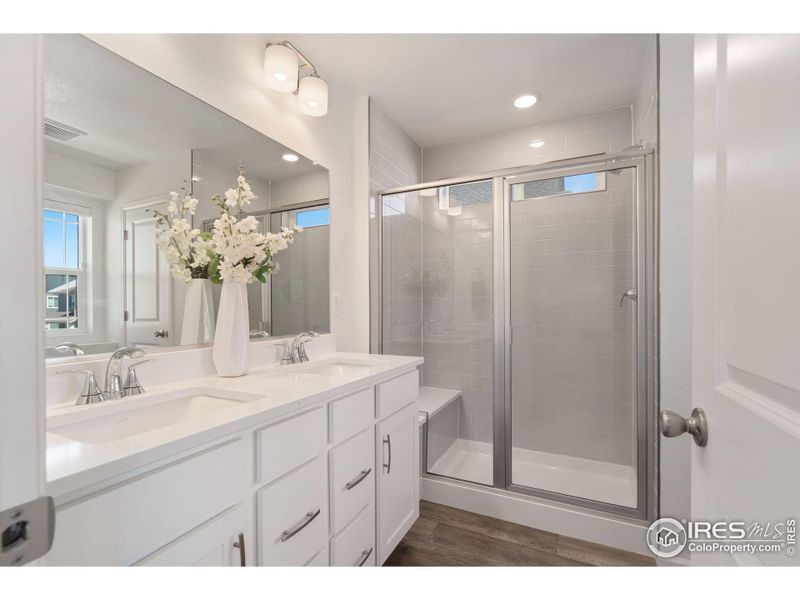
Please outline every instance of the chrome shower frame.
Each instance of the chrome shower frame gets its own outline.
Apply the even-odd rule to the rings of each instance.
[[[659,438],[657,434],[658,391],[658,202],[655,191],[656,172],[653,148],[634,147],[619,153],[594,155],[443,180],[384,190],[375,195],[376,243],[375,295],[379,310],[374,310],[377,346],[371,352],[383,353],[383,197],[431,188],[479,181],[492,180],[494,197],[493,214],[493,377],[494,381],[493,408],[493,487],[498,490],[582,508],[635,521],[652,521],[658,517],[659,488],[658,469]],[[561,176],[616,170],[625,168],[635,168],[636,271],[639,299],[636,305],[636,393],[637,507],[631,508],[545,490],[513,484],[511,479],[512,453],[511,369],[510,282],[510,184],[522,181],[531,181]],[[431,479],[453,480],[449,477],[428,474]],[[476,488],[487,489],[484,485],[473,483]]]

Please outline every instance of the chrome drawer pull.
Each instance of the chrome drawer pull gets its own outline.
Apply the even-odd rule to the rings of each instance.
[[[367,470],[362,470],[358,476],[354,479],[346,483],[345,490],[349,490],[355,487],[369,475],[372,469],[368,468]]]
[[[244,533],[240,533],[236,542],[233,543],[233,547],[239,549],[240,559],[240,566],[245,567],[246,565],[245,546]]]
[[[307,513],[300,523],[288,530],[282,531],[281,541],[284,542],[290,539],[311,523],[320,513],[322,509],[316,509],[316,511]]]
[[[388,445],[388,463],[383,463],[383,467],[387,469],[386,471],[387,475],[390,474],[392,461],[392,453],[391,438],[388,433],[385,440],[384,438],[383,443]]]
[[[373,551],[373,548],[369,548],[368,550],[364,550],[361,554],[361,558],[358,560],[354,566],[360,567],[364,565]]]

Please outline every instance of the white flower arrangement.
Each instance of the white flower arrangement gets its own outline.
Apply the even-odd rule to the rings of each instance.
[[[152,209],[157,221],[157,246],[164,254],[173,276],[180,281],[188,282],[192,279],[209,279],[208,266],[213,258],[211,235],[191,227],[190,217],[196,213],[198,200],[187,193],[185,185],[180,193],[172,191],[165,213]]]
[[[286,249],[294,240],[294,234],[302,231],[301,227],[283,228],[280,233],[258,233],[258,220],[253,216],[239,217],[245,207],[256,198],[244,176],[244,172],[241,168],[237,181],[237,187],[227,190],[223,196],[216,195],[212,199],[220,209],[220,216],[215,221],[211,235],[212,251],[213,256],[208,265],[209,276],[212,282],[219,283],[226,280],[247,284],[256,281],[266,283],[267,277],[279,269],[279,265],[273,261],[274,254]]]

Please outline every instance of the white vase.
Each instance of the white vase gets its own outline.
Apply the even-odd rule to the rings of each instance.
[[[222,285],[212,357],[218,375],[224,377],[234,377],[246,374],[248,366],[249,328],[249,319],[246,284],[224,280]]]
[[[192,279],[187,283],[180,343],[184,345],[205,344],[210,342],[214,339],[215,321],[211,284],[209,279]]]

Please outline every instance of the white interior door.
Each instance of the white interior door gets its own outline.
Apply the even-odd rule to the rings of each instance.
[[[709,425],[708,446],[692,448],[692,520],[738,521],[778,524],[800,517],[800,480],[797,476],[797,460],[800,455],[800,198],[797,175],[800,165],[800,77],[800,37],[785,35],[706,35],[695,38],[695,124],[693,404],[706,412]],[[789,543],[781,551],[749,553],[692,552],[693,563],[799,564]],[[771,534],[751,535],[746,537],[771,539]]]
[[[0,361],[0,465],[0,565],[28,563],[47,549],[43,534],[49,525],[46,518],[29,505],[21,510],[17,507],[36,500],[43,492],[45,479],[44,428],[44,288],[42,264],[42,173],[41,169],[42,131],[41,99],[42,95],[41,38],[35,35],[0,35],[0,80],[16,83],[4,89],[0,125],[4,141],[13,151],[4,152],[0,165],[0,204],[4,215],[14,215],[13,226],[6,227],[0,237],[0,271],[5,293],[0,294]],[[12,535],[12,531],[23,532],[17,525],[26,522],[23,536]]]
[[[124,220],[126,235],[125,249],[126,325],[126,341],[127,345],[146,346],[163,346],[174,345],[172,326],[172,282],[169,266],[156,245],[156,221],[151,211],[155,209],[165,212],[167,203],[162,202],[125,210]]]

